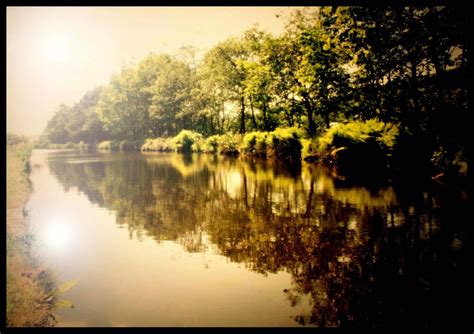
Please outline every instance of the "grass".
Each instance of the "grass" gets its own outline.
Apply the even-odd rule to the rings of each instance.
[[[29,161],[32,145],[26,142],[20,142],[7,146],[7,293],[6,314],[7,326],[14,327],[53,326],[55,322],[52,313],[58,301],[58,293],[51,272],[41,264],[37,258],[32,254],[31,248],[34,238],[28,231],[28,222],[23,209],[28,199],[31,188],[28,178],[30,169]]]

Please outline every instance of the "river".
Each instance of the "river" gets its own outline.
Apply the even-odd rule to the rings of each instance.
[[[266,161],[247,161],[219,156],[128,152],[94,152],[34,150],[31,159],[33,192],[27,206],[38,252],[45,264],[54,270],[58,281],[74,281],[78,283],[63,295],[75,306],[58,309],[58,326],[280,326],[430,326],[460,324],[466,321],[466,311],[460,304],[469,283],[465,277],[469,220],[466,215],[470,212],[465,193],[448,191],[435,184],[393,184],[388,181],[360,183],[343,179],[322,166],[304,163],[300,166],[287,166]]]

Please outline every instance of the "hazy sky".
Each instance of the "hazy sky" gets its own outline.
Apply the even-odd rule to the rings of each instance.
[[[190,45],[205,50],[230,36],[238,36],[245,30],[258,23],[259,27],[277,35],[284,29],[285,17],[297,7],[7,7],[7,131],[28,135],[39,135],[42,131],[60,103],[71,104],[78,101],[84,93],[99,85],[107,84],[112,74],[120,71],[123,63],[139,60],[151,52],[160,53],[175,53],[181,46]]]

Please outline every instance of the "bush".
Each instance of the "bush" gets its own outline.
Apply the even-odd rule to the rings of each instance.
[[[219,140],[218,151],[219,154],[236,156],[240,154],[240,153],[239,149],[241,145],[242,139],[241,135],[236,134],[226,133],[226,134],[219,136]]]
[[[206,153],[211,153],[216,154],[218,153],[220,137],[219,135],[214,135],[205,139],[204,143],[202,147],[202,151]]]
[[[373,164],[377,165],[386,163],[387,157],[392,151],[396,143],[399,133],[397,125],[382,122],[375,120],[369,120],[365,122],[356,121],[345,124],[337,124],[332,127],[323,135],[319,139],[314,147],[320,158],[342,165],[356,167],[357,164],[368,166]]]
[[[196,135],[195,140],[191,147],[192,152],[194,152],[199,153],[204,151],[205,143],[205,139],[199,133],[199,136],[197,136]]]
[[[246,155],[255,156],[266,157],[267,153],[267,145],[268,147],[267,141],[269,134],[268,132],[259,132],[258,131],[249,133],[244,136],[241,148],[241,152]]]
[[[320,138],[319,142],[321,151],[326,151],[342,147],[349,147],[352,145],[374,141],[382,148],[388,150],[392,149],[395,145],[399,133],[397,125],[386,123],[375,120],[369,120],[365,122],[356,121],[345,124],[338,124],[332,127]]]
[[[285,160],[300,160],[301,156],[301,152],[302,146],[300,140],[303,136],[302,130],[292,127],[294,128],[278,128],[269,134],[267,141],[268,148],[267,151],[267,155],[270,156]]]
[[[44,136],[40,136],[40,138],[35,142],[34,147],[40,149],[45,149],[50,148],[51,142]]]
[[[119,144],[115,141],[107,140],[109,141],[104,141],[98,144],[98,149],[101,150],[117,150],[119,145],[117,145]]]
[[[125,140],[121,140],[118,145],[118,149],[121,151],[129,151],[140,150],[142,146],[143,142],[138,140],[133,141]]]
[[[28,139],[24,136],[18,135],[11,133],[7,133],[7,145],[14,145],[20,143],[24,143],[28,142]]]
[[[191,131],[187,130],[182,130],[177,136],[173,137],[172,142],[176,151],[178,152],[187,153],[191,152],[193,144],[198,143],[196,142],[202,141],[202,135],[196,132]]]
[[[75,144],[69,141],[64,145],[65,150],[66,149],[74,149],[78,148],[78,144]]]
[[[80,141],[78,145],[78,148],[81,150],[88,150],[90,146],[90,145],[84,142],[85,141]]]
[[[170,152],[174,150],[172,140],[171,138],[158,138],[154,139],[147,139],[143,145],[141,146],[141,150],[144,151],[151,151],[166,152]]]

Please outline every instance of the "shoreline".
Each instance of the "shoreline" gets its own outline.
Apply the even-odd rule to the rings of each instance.
[[[32,251],[35,236],[30,233],[29,228],[28,214],[25,208],[32,190],[29,179],[30,169],[29,161],[33,147],[28,143],[23,142],[7,146],[7,260],[6,327],[53,327],[56,323],[53,313],[56,308],[58,298],[56,282],[51,272]]]

